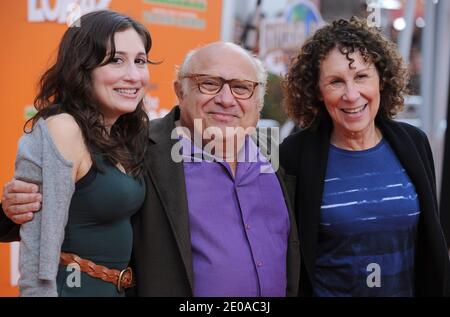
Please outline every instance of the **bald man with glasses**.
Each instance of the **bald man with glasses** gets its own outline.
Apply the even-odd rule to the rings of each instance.
[[[235,44],[216,42],[190,52],[179,69],[174,87],[179,103],[166,117],[151,122],[147,160],[147,191],[144,206],[133,219],[134,241],[132,263],[136,278],[135,296],[226,296],[265,297],[296,296],[298,291],[300,264],[300,253],[297,230],[288,193],[293,195],[295,181],[289,179],[267,154],[268,149],[255,129],[263,104],[267,75],[260,61]],[[26,193],[32,185],[15,180],[4,186],[3,208],[8,218],[19,224],[31,219],[40,195]],[[0,238],[4,241],[16,236],[17,226],[4,216],[0,221]],[[272,152],[276,144],[271,144]]]

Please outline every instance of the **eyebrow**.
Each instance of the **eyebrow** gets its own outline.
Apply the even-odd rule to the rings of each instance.
[[[375,66],[368,66],[368,67],[361,69],[355,72],[367,71],[368,70],[375,69]]]
[[[117,54],[126,55],[127,55],[127,52],[119,51],[114,52]],[[137,55],[147,55],[146,53],[141,51],[142,52],[138,52]]]
[[[200,73],[201,74],[192,74],[201,77],[207,77],[218,78],[229,81],[242,81],[259,82],[256,80],[247,79],[239,78],[235,78],[227,79],[217,75],[212,75]]]
[[[371,70],[376,68],[373,66],[368,66],[370,67],[363,68],[359,70],[354,70],[356,74],[357,73],[358,73]],[[325,77],[323,77],[323,81],[324,80],[331,78],[342,77],[338,74],[331,74]]]

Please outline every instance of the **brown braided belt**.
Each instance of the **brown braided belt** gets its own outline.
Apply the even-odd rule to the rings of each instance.
[[[133,274],[131,268],[129,267],[121,271],[114,269],[108,269],[107,267],[95,264],[95,263],[85,259],[80,258],[80,257],[74,254],[70,253],[61,252],[60,259],[60,263],[67,266],[68,265],[74,263],[78,264],[81,272],[87,273],[91,277],[102,279],[104,281],[112,283],[116,286],[118,291],[121,292],[125,289],[129,288],[133,286]]]

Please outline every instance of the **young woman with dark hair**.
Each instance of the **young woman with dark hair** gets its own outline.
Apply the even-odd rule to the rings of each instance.
[[[40,90],[34,102],[38,112],[30,121],[31,127],[20,140],[16,163],[15,178],[40,185],[43,196],[42,211],[34,216],[34,220],[21,225],[20,272],[19,288],[21,296],[123,296],[123,290],[132,285],[132,273],[128,265],[131,255],[133,238],[131,216],[139,210],[145,200],[144,161],[148,140],[148,118],[143,109],[143,100],[149,79],[148,65],[148,54],[152,44],[150,35],[143,25],[129,17],[110,11],[100,11],[83,15],[77,24],[66,31],[61,41],[57,58],[53,66],[47,70],[40,80]]]

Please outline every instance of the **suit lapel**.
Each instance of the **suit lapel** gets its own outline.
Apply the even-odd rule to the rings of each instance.
[[[392,124],[388,121],[382,120],[378,120],[377,125],[382,131],[384,136],[392,148],[401,164],[404,168],[414,185],[416,189],[419,198],[422,197],[426,197],[430,194],[429,189],[434,187],[435,185],[431,183],[426,173],[426,167],[421,159],[422,155],[418,151],[412,138],[400,125]],[[422,212],[424,209],[422,206]]]
[[[321,207],[328,157],[331,128],[329,124],[324,123],[318,127],[318,132],[312,132],[311,138],[306,138],[303,148],[308,150],[302,151],[299,160],[299,169],[296,203],[299,207],[299,227],[300,243],[304,254],[303,259],[308,275],[313,278],[317,250],[318,234],[321,216]]]
[[[298,296],[298,291],[300,279],[300,271],[301,263],[300,246],[295,213],[292,202],[295,195],[295,190],[296,176],[286,175],[281,166],[277,171],[276,175],[280,184],[285,202],[288,210],[290,222],[290,228],[288,240],[286,265],[287,275],[287,297]]]
[[[191,244],[189,229],[189,216],[183,164],[174,162],[171,156],[171,151],[173,146],[178,140],[172,140],[171,135],[172,131],[175,127],[175,122],[179,116],[179,110],[176,106],[166,117],[156,120],[150,122],[150,130],[149,135],[150,141],[147,165],[149,173],[163,206],[174,234],[187,274],[191,289],[193,289],[193,270]]]
[[[271,161],[272,167],[277,169],[275,174],[279,182],[286,205],[288,210],[290,222],[290,228],[288,240],[286,265],[287,275],[287,296],[297,296],[300,277],[300,263],[301,265],[299,242],[297,227],[297,224],[293,207],[293,198],[295,195],[295,189],[296,177],[291,175],[287,175],[279,164],[279,159],[278,155],[279,151],[278,146],[278,139],[274,139],[270,128],[268,129],[256,129],[255,133],[251,134],[251,137],[259,149],[261,154],[265,156],[269,161],[271,158],[271,154],[277,154],[272,156],[273,160],[278,160],[278,162]]]

